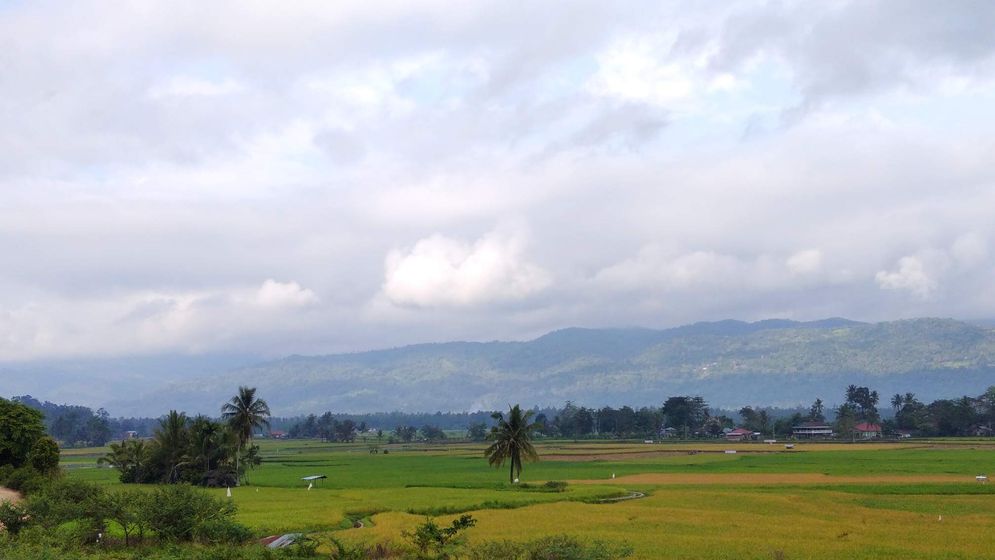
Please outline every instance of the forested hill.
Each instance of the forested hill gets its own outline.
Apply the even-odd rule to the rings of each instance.
[[[418,345],[369,352],[321,356],[293,356],[190,382],[172,384],[132,402],[113,403],[114,409],[128,415],[140,411],[159,413],[164,406],[215,413],[221,397],[240,384],[255,385],[278,414],[287,415],[328,410],[351,412],[394,410],[420,411],[496,409],[518,401],[527,405],[559,404],[568,399],[586,405],[655,404],[674,394],[701,394],[713,405],[731,407],[747,404],[788,406],[821,398],[830,403],[838,402],[846,384],[866,384],[884,394],[912,391],[927,399],[977,393],[995,382],[995,330],[952,320],[918,319],[870,324],[838,319],[809,322],[770,320],[751,323],[732,321],[702,323],[665,330],[635,329],[563,329],[527,342],[458,342]]]

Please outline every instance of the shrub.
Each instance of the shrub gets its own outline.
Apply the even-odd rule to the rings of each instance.
[[[448,558],[455,548],[462,544],[461,533],[475,525],[476,521],[468,514],[464,514],[458,519],[453,521],[449,527],[439,527],[432,518],[428,518],[411,533],[405,532],[404,534],[424,557],[427,553],[432,552],[439,558]]]
[[[497,541],[481,543],[470,550],[468,556],[469,560],[611,560],[628,557],[632,554],[631,548],[624,546],[616,546],[597,541],[588,545],[574,537],[563,535],[540,538],[524,544],[507,541]]]
[[[207,544],[226,544],[231,545],[238,544],[242,544],[252,539],[253,535],[252,531],[247,527],[228,519],[210,519],[200,524],[194,528],[194,538],[199,542]]]
[[[564,492],[567,487],[567,482],[563,481],[547,481],[544,485],[544,487],[550,490],[557,492]]]
[[[631,548],[624,546],[613,546],[596,540],[592,545],[586,545],[575,537],[564,535],[560,535],[538,539],[527,544],[528,560],[610,560],[627,557],[632,554]]]
[[[19,505],[8,501],[2,501],[0,504],[0,526],[4,527],[11,535],[17,535],[27,523],[27,513],[25,509]]]
[[[11,470],[3,484],[8,488],[21,492],[23,494],[30,494],[38,491],[45,486],[46,480],[44,476],[32,467],[27,466]]]
[[[197,536],[199,531],[211,531],[202,527],[215,522],[225,522],[235,524],[233,518],[237,510],[231,501],[220,499],[186,485],[171,485],[156,488],[143,509],[142,516],[148,527],[155,532],[160,541],[172,542],[193,540]],[[229,527],[222,530],[230,536],[238,530]],[[218,530],[221,525],[213,525],[214,530]]]

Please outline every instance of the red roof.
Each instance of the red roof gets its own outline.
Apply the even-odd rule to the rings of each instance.
[[[731,431],[726,434],[727,435],[748,435],[752,434],[752,431],[742,428],[738,428],[736,429]]]
[[[855,431],[862,432],[882,432],[881,426],[877,424],[865,423],[860,423],[855,426]]]

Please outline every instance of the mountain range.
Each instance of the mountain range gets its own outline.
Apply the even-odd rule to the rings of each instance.
[[[784,406],[806,405],[818,397],[830,404],[840,402],[847,384],[868,385],[884,396],[911,391],[926,399],[978,394],[995,382],[995,329],[948,319],[913,319],[870,324],[837,318],[808,322],[781,320],[708,322],[661,330],[640,328],[608,329],[567,328],[524,342],[445,342],[355,353],[314,356],[292,356],[202,375],[190,375],[142,393],[134,391],[105,404],[114,415],[159,415],[170,408],[214,414],[239,385],[256,386],[276,414],[285,416],[330,410],[336,412],[482,410],[504,408],[511,402],[526,405],[558,405],[568,400],[589,406],[658,405],[669,396],[684,394],[703,395],[711,405],[729,408],[745,405]]]

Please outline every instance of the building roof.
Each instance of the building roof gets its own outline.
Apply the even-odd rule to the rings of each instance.
[[[861,423],[856,425],[854,429],[859,432],[881,432],[881,426],[877,424],[869,423]]]
[[[753,432],[749,430],[742,428],[737,428],[727,433],[726,435],[751,435]]]
[[[805,422],[801,424],[793,427],[793,429],[806,428],[815,428],[830,429],[831,427],[830,425],[824,422]]]

